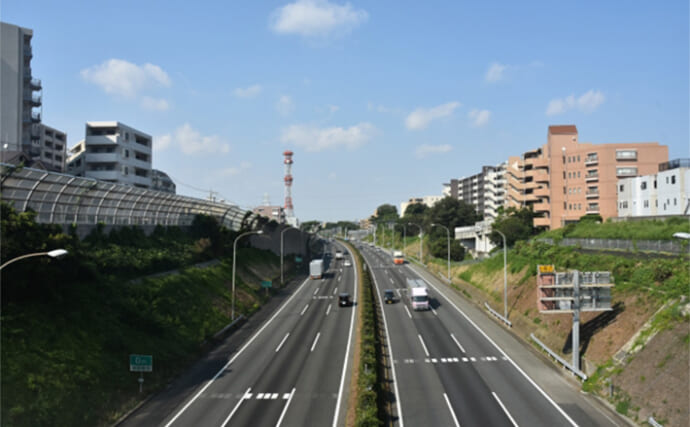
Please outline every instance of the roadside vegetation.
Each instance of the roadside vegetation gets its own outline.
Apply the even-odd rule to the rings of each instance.
[[[153,354],[153,372],[144,374],[144,392],[149,393],[162,388],[199,356],[214,334],[230,322],[230,291],[232,238],[237,234],[219,226],[212,217],[197,217],[189,230],[159,227],[149,237],[137,228],[124,228],[105,235],[100,227],[84,241],[53,226],[38,224],[32,212],[18,213],[3,203],[2,208],[2,260],[8,260],[22,254],[59,248],[66,248],[70,253],[63,259],[31,258],[13,264],[2,270],[2,425],[18,426],[67,425],[102,425],[111,423],[142,398],[138,391],[138,374],[129,372],[129,354]],[[266,298],[258,283],[279,277],[279,260],[269,252],[245,248],[238,252],[237,296],[236,313],[249,315],[258,309]],[[195,268],[194,263],[215,260],[206,268]]]
[[[628,240],[672,240],[675,232],[690,232],[690,221],[686,218],[682,218],[678,217],[665,220],[652,220],[617,222],[601,222],[599,217],[599,221],[593,220],[589,220],[581,221],[576,224],[570,224],[562,228],[542,233],[539,237],[550,238],[557,240],[568,237],[573,238],[627,239]]]

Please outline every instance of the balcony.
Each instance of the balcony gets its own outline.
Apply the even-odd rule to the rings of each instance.
[[[616,150],[616,160],[619,161],[636,161],[637,159],[637,150]]]
[[[536,203],[532,206],[534,211],[535,212],[550,212],[550,204],[548,203]]]
[[[595,204],[588,204],[586,208],[586,214],[598,214],[599,212],[599,204],[597,203],[593,203]]]
[[[546,183],[550,182],[550,176],[548,171],[544,169],[539,169],[535,171],[534,177],[534,181],[538,183]]]
[[[592,154],[588,154],[586,158],[585,159],[585,164],[586,166],[590,166],[598,164],[598,154],[596,153]]]
[[[121,159],[120,155],[114,152],[110,153],[104,152],[105,153],[100,153],[86,152],[86,163],[116,163],[122,160]]]
[[[112,145],[118,143],[118,139],[117,135],[87,135],[86,140],[87,145]]]
[[[551,223],[550,218],[546,217],[537,217],[533,219],[533,225],[536,227],[550,227]]]
[[[534,190],[533,194],[538,197],[549,197],[550,195],[550,189],[545,187],[541,187],[543,188],[538,188]]]
[[[533,159],[530,163],[532,164],[534,168],[547,168],[549,165],[549,159],[544,157],[540,157],[540,158]]]
[[[598,173],[594,172],[596,173],[589,173],[585,175],[585,181],[588,182],[594,182],[598,181]]]
[[[587,190],[586,193],[586,198],[588,199],[597,198],[599,197],[599,193],[598,189],[594,189],[596,190]]]
[[[616,176],[619,177],[634,177],[638,175],[638,169],[635,167],[618,167],[620,168],[616,168]]]
[[[119,171],[115,170],[91,170],[86,172],[86,176],[100,180],[107,180],[112,181],[120,179],[120,175]]]

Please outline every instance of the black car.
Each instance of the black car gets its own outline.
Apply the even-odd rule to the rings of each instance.
[[[395,302],[395,296],[393,290],[388,289],[384,291],[384,302],[387,304],[391,304]]]
[[[343,307],[352,305],[352,302],[350,301],[350,297],[349,293],[341,293],[339,296],[339,306]]]

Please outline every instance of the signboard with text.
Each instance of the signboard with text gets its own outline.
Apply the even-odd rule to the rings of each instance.
[[[153,363],[152,359],[152,355],[144,355],[132,354],[129,356],[130,368],[130,372],[152,372],[152,365]]]

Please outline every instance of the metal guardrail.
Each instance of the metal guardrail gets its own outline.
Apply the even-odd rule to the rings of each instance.
[[[671,240],[638,240],[616,239],[575,238],[564,238],[560,241],[556,242],[551,238],[534,239],[539,242],[543,242],[551,245],[562,246],[579,246],[585,249],[593,249],[616,250],[632,251],[637,250],[655,252],[665,252],[679,254],[687,252],[687,248],[683,246],[680,242]]]
[[[663,425],[659,423],[651,416],[650,416],[647,421],[648,423],[654,427],[663,427]]]
[[[586,374],[574,368],[562,358],[550,349],[531,333],[530,338],[536,343],[553,358],[560,363],[566,368],[572,372],[583,380],[585,380],[588,378]]]
[[[512,322],[511,322],[506,318],[497,312],[488,305],[488,302],[485,302],[485,306],[489,312],[500,320],[507,324],[510,327],[512,327]]]

